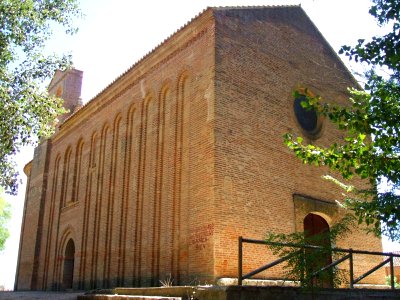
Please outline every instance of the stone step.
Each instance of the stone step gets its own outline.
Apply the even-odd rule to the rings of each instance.
[[[349,289],[345,288],[337,289],[322,289],[315,291],[305,291],[298,287],[285,286],[201,286],[181,287],[137,288],[117,288],[108,291],[108,294],[87,294],[83,296],[79,296],[77,300],[110,300],[141,299],[145,300],[149,299],[166,300],[185,300],[194,299],[203,300],[250,299],[256,300],[285,299],[295,299],[304,300],[308,299],[325,300],[336,300],[340,299],[355,300],[375,300],[379,299],[392,300],[400,300],[400,290],[360,289]]]
[[[88,295],[80,296],[79,295],[78,300],[123,300],[127,299],[144,300],[182,300],[182,298],[180,297],[175,297],[155,296],[151,296],[131,295],[96,295],[92,294],[94,295]]]

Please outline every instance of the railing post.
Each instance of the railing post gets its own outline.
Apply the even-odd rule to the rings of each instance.
[[[305,248],[303,247],[301,247],[301,262],[302,266],[301,267],[300,280],[301,286],[305,286],[305,278],[306,266],[305,255],[306,257]]]
[[[350,288],[353,289],[354,287],[353,281],[354,279],[353,261],[353,250],[351,247],[349,250],[349,265],[350,263],[349,269],[350,275],[349,273],[350,277]]]
[[[281,263],[289,259],[294,255],[303,255],[303,266],[305,263],[306,249],[321,249],[321,246],[309,245],[302,245],[291,243],[281,243],[250,239],[239,236],[238,241],[238,283],[239,287],[243,284],[243,280],[249,278]],[[350,281],[349,286],[352,290],[356,284],[374,272],[390,263],[390,276],[391,278],[390,283],[391,289],[395,289],[394,266],[394,257],[400,257],[400,255],[392,253],[372,251],[348,249],[337,248],[333,248],[332,251],[344,253],[348,253],[348,254],[324,267],[318,271],[310,275],[314,276],[319,274],[318,273],[322,272],[338,265],[349,259],[349,273]],[[265,265],[243,275],[243,243],[259,244],[274,245],[282,247],[293,247],[300,248],[300,250],[280,258],[271,263]],[[387,258],[380,263],[357,278],[354,278],[354,255],[356,254],[380,256],[385,255]],[[300,276],[299,280],[303,283],[308,269],[305,269]]]
[[[243,240],[242,236],[239,236],[239,244],[238,261],[238,285],[241,286],[242,284],[242,267],[243,251],[242,246],[243,248]]]
[[[393,254],[394,253],[390,253],[390,279],[391,289],[395,289],[394,272]]]

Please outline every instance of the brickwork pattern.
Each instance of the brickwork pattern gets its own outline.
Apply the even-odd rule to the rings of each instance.
[[[334,185],[320,178],[327,173],[333,175],[329,170],[303,165],[283,143],[283,135],[288,132],[303,134],[294,116],[292,92],[297,88],[308,87],[314,93],[341,104],[345,103],[347,87],[355,84],[354,80],[336,55],[300,8],[274,8],[255,12],[244,9],[216,12],[216,159],[216,215],[225,215],[216,227],[218,237],[215,249],[216,277],[236,277],[237,237],[241,235],[248,238],[263,239],[267,231],[278,233],[289,233],[295,231],[303,231],[303,220],[308,213],[319,213],[332,225],[344,212],[339,213],[334,201],[341,198],[341,191]],[[381,250],[381,241],[371,236],[367,237],[362,230],[356,230],[352,235],[340,243],[340,247]],[[247,252],[249,256],[245,271],[253,270],[271,260],[264,247],[249,244]],[[341,134],[328,122],[323,122],[322,134],[319,139],[308,142],[324,145],[340,140]],[[380,257],[355,262],[359,270],[365,270],[373,263],[379,264]],[[382,281],[382,271],[368,277],[366,281]],[[309,205],[296,204],[296,195],[303,195],[302,199],[308,199]],[[269,277],[279,276],[280,268],[273,272],[262,275]]]
[[[72,239],[77,250],[75,259],[74,288],[84,289],[122,285],[159,285],[159,280],[171,275],[175,282],[190,282],[189,273],[208,278],[212,275],[211,245],[202,252],[196,251],[199,246],[206,248],[204,243],[193,242],[196,228],[207,225],[208,220],[212,218],[212,206],[208,207],[207,218],[201,221],[204,210],[201,205],[209,202],[212,183],[204,178],[212,178],[212,120],[208,114],[207,105],[213,104],[213,47],[213,26],[209,13],[194,21],[198,32],[193,32],[188,28],[172,38],[173,47],[168,46],[168,51],[162,48],[142,61],[143,70],[134,69],[125,75],[63,124],[51,141],[48,185],[32,171],[30,177],[39,179],[30,185],[29,192],[43,186],[47,186],[45,211],[40,217],[32,208],[26,208],[44,223],[39,244],[43,247],[37,259],[40,263],[35,286],[30,283],[33,256],[32,247],[26,247],[29,238],[23,237],[22,253],[30,253],[30,257],[21,256],[18,289],[60,289],[62,285],[63,256],[67,242]],[[24,228],[24,235],[30,235],[36,224]],[[27,203],[36,205],[36,195],[28,197]],[[190,193],[196,194],[196,201],[191,201]]]
[[[53,137],[36,150],[29,175],[16,284],[18,289],[62,289],[65,247],[72,239],[75,249],[73,288],[80,289],[121,286],[159,286],[159,281],[170,276],[176,284],[210,283],[221,277],[235,277],[237,273],[237,240],[239,235],[260,239],[269,231],[286,233],[303,230],[301,222],[309,212],[322,214],[330,224],[341,214],[332,204],[341,192],[319,178],[326,170],[303,166],[283,144],[282,135],[286,132],[299,132],[292,109],[291,91],[305,85],[328,98],[344,104],[347,86],[355,84],[352,77],[299,7],[240,9],[208,9],[131,68],[86,105],[67,118]],[[361,230],[339,245],[345,247],[380,250],[380,240],[365,236]],[[247,269],[263,264],[272,257],[264,249],[249,249]],[[319,143],[326,144],[340,138],[340,133],[326,122]],[[375,262],[364,260],[356,263],[365,268]],[[281,270],[277,269],[263,277],[277,277]],[[64,82],[63,89],[80,89],[79,85],[68,86]]]

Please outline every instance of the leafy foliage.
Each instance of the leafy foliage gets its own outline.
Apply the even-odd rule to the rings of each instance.
[[[0,251],[4,250],[5,244],[6,241],[9,236],[9,231],[7,227],[7,223],[11,217],[11,207],[9,203],[7,203],[3,196],[3,191],[0,187]]]
[[[385,276],[385,281],[386,285],[391,286],[391,276],[389,275],[390,276]],[[397,281],[397,279],[395,275],[394,278],[395,288],[398,289],[400,288],[400,284]]]
[[[372,188],[368,190],[357,190],[353,187],[344,187],[352,189],[355,195],[346,197],[344,205],[353,210],[358,217],[360,222],[365,222],[373,232],[379,235],[381,231],[393,240],[400,240],[400,196],[397,191],[400,186],[400,128],[399,124],[400,106],[400,0],[374,0],[370,12],[377,20],[379,25],[384,25],[391,29],[386,35],[373,37],[371,41],[359,40],[355,47],[343,46],[340,52],[357,61],[369,65],[370,69],[365,75],[364,91],[349,88],[350,97],[348,107],[324,102],[320,96],[310,96],[305,92],[295,92],[294,97],[304,95],[303,107],[316,110],[319,114],[326,117],[344,132],[345,137],[343,143],[334,143],[327,147],[321,147],[305,143],[301,137],[296,137],[290,134],[285,135],[285,142],[304,163],[327,166],[331,169],[339,172],[347,180],[355,175],[369,180]],[[376,187],[381,183],[387,181],[388,189],[380,192]],[[381,229],[381,221],[384,225]]]
[[[0,5],[0,175],[0,186],[6,187],[6,192],[15,194],[17,187],[17,175],[13,158],[23,145],[34,144],[42,137],[49,135],[53,131],[55,117],[64,112],[61,100],[50,96],[42,88],[43,82],[51,77],[57,69],[64,69],[70,66],[70,56],[43,55],[44,47],[52,32],[51,27],[56,24],[63,26],[68,34],[77,31],[72,25],[73,18],[80,14],[76,0],[1,0]]]
[[[281,234],[267,233],[266,241],[272,243],[267,245],[272,251],[274,255],[281,257],[289,257],[284,268],[285,276],[288,280],[299,281],[302,287],[306,289],[312,289],[324,287],[328,281],[334,287],[338,287],[345,283],[347,278],[347,271],[335,267],[321,272],[317,272],[326,265],[320,262],[325,262],[327,257],[332,256],[333,261],[339,259],[340,254],[332,251],[333,244],[334,246],[337,240],[344,237],[351,232],[351,227],[354,226],[354,216],[350,214],[346,214],[340,221],[330,227],[330,231],[322,234],[317,234],[307,238],[305,232],[297,232],[289,234]],[[320,249],[305,249],[305,245],[318,245]],[[325,242],[328,237],[330,243]]]

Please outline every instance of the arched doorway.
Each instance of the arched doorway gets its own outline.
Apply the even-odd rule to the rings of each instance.
[[[69,240],[66,246],[65,251],[63,269],[63,276],[62,283],[63,289],[72,289],[73,285],[74,262],[75,251],[75,247],[74,243],[72,239],[69,239]]]
[[[311,273],[315,272],[332,263],[332,255],[329,249],[331,245],[330,236],[330,230],[329,225],[325,219],[317,214],[309,213],[304,219],[304,231],[307,244],[324,247],[324,251],[308,250],[306,252],[306,272]],[[332,270],[327,270],[329,271],[323,272],[313,279],[313,285],[315,285],[328,288],[333,286]]]

